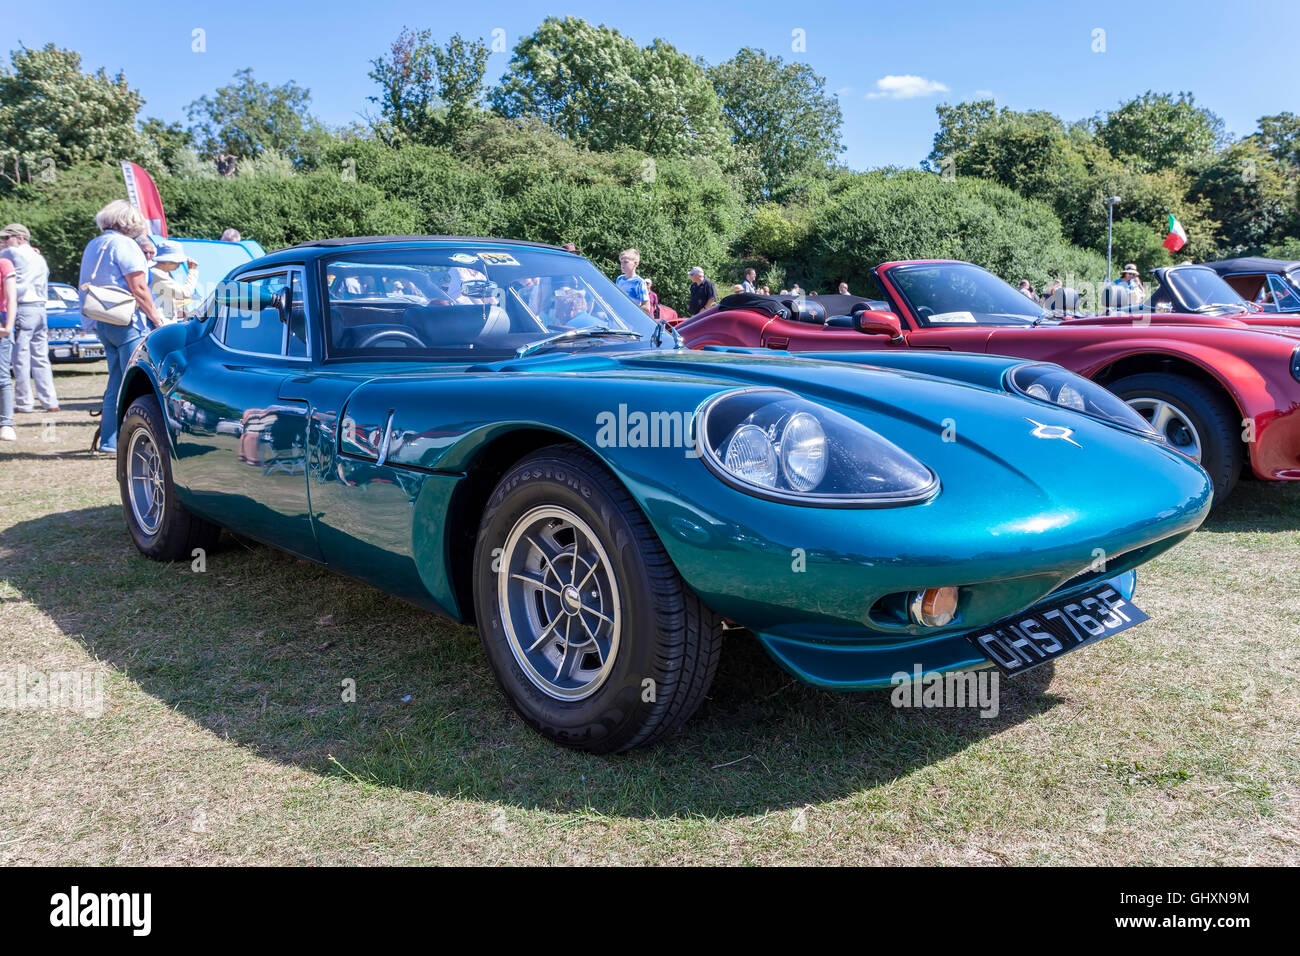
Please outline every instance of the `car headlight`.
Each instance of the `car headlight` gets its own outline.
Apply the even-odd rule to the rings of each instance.
[[[1027,364],[1015,367],[1008,373],[1008,382],[1013,391],[1023,396],[1046,404],[1069,409],[1141,435],[1150,439],[1164,441],[1163,436],[1153,428],[1149,422],[1114,393],[1083,377],[1058,366],[1047,364]]]
[[[722,480],[743,491],[764,498],[831,507],[861,507],[910,503],[930,497],[938,488],[939,480],[927,466],[867,427],[839,413],[779,388],[748,388],[723,393],[704,404],[697,417],[697,438],[702,459]]]

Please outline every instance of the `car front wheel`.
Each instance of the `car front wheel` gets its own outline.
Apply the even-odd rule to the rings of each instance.
[[[1216,507],[1225,500],[1237,482],[1243,463],[1242,426],[1235,408],[1217,391],[1201,382],[1179,375],[1163,373],[1144,373],[1128,376],[1112,383],[1108,386],[1148,421],[1173,447],[1201,465],[1212,479]]]
[[[173,486],[167,437],[163,416],[157,401],[151,394],[136,399],[129,407],[119,428],[117,459],[117,472],[125,519],[134,544],[142,554],[159,561],[189,560],[196,548],[211,549],[220,535],[220,527],[190,513],[180,502]]]
[[[528,725],[560,744],[597,753],[620,752],[659,739],[684,723],[702,702],[716,670],[721,647],[721,621],[685,585],[636,502],[595,456],[576,445],[557,445],[540,450],[517,463],[499,482],[482,517],[475,553],[475,610],[485,652],[504,694]]]

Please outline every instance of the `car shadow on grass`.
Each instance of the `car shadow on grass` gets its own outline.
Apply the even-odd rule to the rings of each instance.
[[[1267,482],[1243,477],[1224,503],[1214,510],[1203,526],[1203,530],[1214,533],[1271,532],[1300,529],[1300,482]]]
[[[1054,707],[1050,665],[1002,685],[998,716],[983,719],[975,709],[896,710],[888,693],[836,694],[802,685],[780,670],[744,631],[729,635],[709,700],[683,730],[656,746],[609,758],[560,749],[536,735],[517,718],[497,690],[474,632],[305,561],[227,534],[202,563],[161,564],[143,559],[130,544],[118,507],[102,506],[29,519],[0,532],[0,557],[11,585],[93,656],[114,667],[159,702],[158,720],[174,709],[210,732],[273,760],[379,787],[392,787],[547,811],[648,818],[670,815],[731,816],[794,808],[866,793],[940,761]],[[355,703],[343,699],[355,687]]]

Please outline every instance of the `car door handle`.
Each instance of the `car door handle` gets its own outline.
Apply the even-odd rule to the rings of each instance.
[[[385,464],[389,451],[389,444],[391,439],[393,419],[395,410],[390,408],[380,443],[376,465],[381,466]]]

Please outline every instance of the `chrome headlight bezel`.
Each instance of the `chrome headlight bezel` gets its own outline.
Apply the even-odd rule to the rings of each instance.
[[[1026,362],[1008,369],[1004,378],[1005,387],[1011,394],[1060,411],[1067,411],[1087,417],[1153,442],[1163,444],[1167,443],[1165,438],[1122,399],[1102,386],[1065,368],[1046,362]],[[1039,383],[1024,384],[1023,376],[1033,372],[1064,378],[1063,386],[1068,386],[1086,406],[1082,408],[1031,393],[1031,389]],[[1103,410],[1108,406],[1115,409],[1115,415],[1108,414]]]
[[[732,488],[761,499],[804,506],[831,508],[871,508],[894,507],[921,503],[932,499],[940,489],[940,480],[933,470],[900,447],[859,422],[787,389],[774,386],[756,386],[728,390],[713,396],[701,405],[695,414],[695,441],[699,457],[716,477]],[[725,445],[757,412],[790,402],[798,407],[782,420],[788,428],[788,420],[802,413],[812,414],[828,438],[828,460],[820,483],[837,463],[829,453],[845,454],[829,440],[843,438],[846,433],[875,452],[892,457],[892,464],[905,466],[920,479],[913,486],[899,490],[846,493],[819,493],[814,490],[798,491],[791,487],[771,487],[748,481],[728,469],[723,459]],[[750,415],[729,429],[720,441],[711,441],[711,421],[729,403],[755,399],[771,395],[771,402],[757,403]],[[781,449],[775,449],[779,482],[787,457]]]

